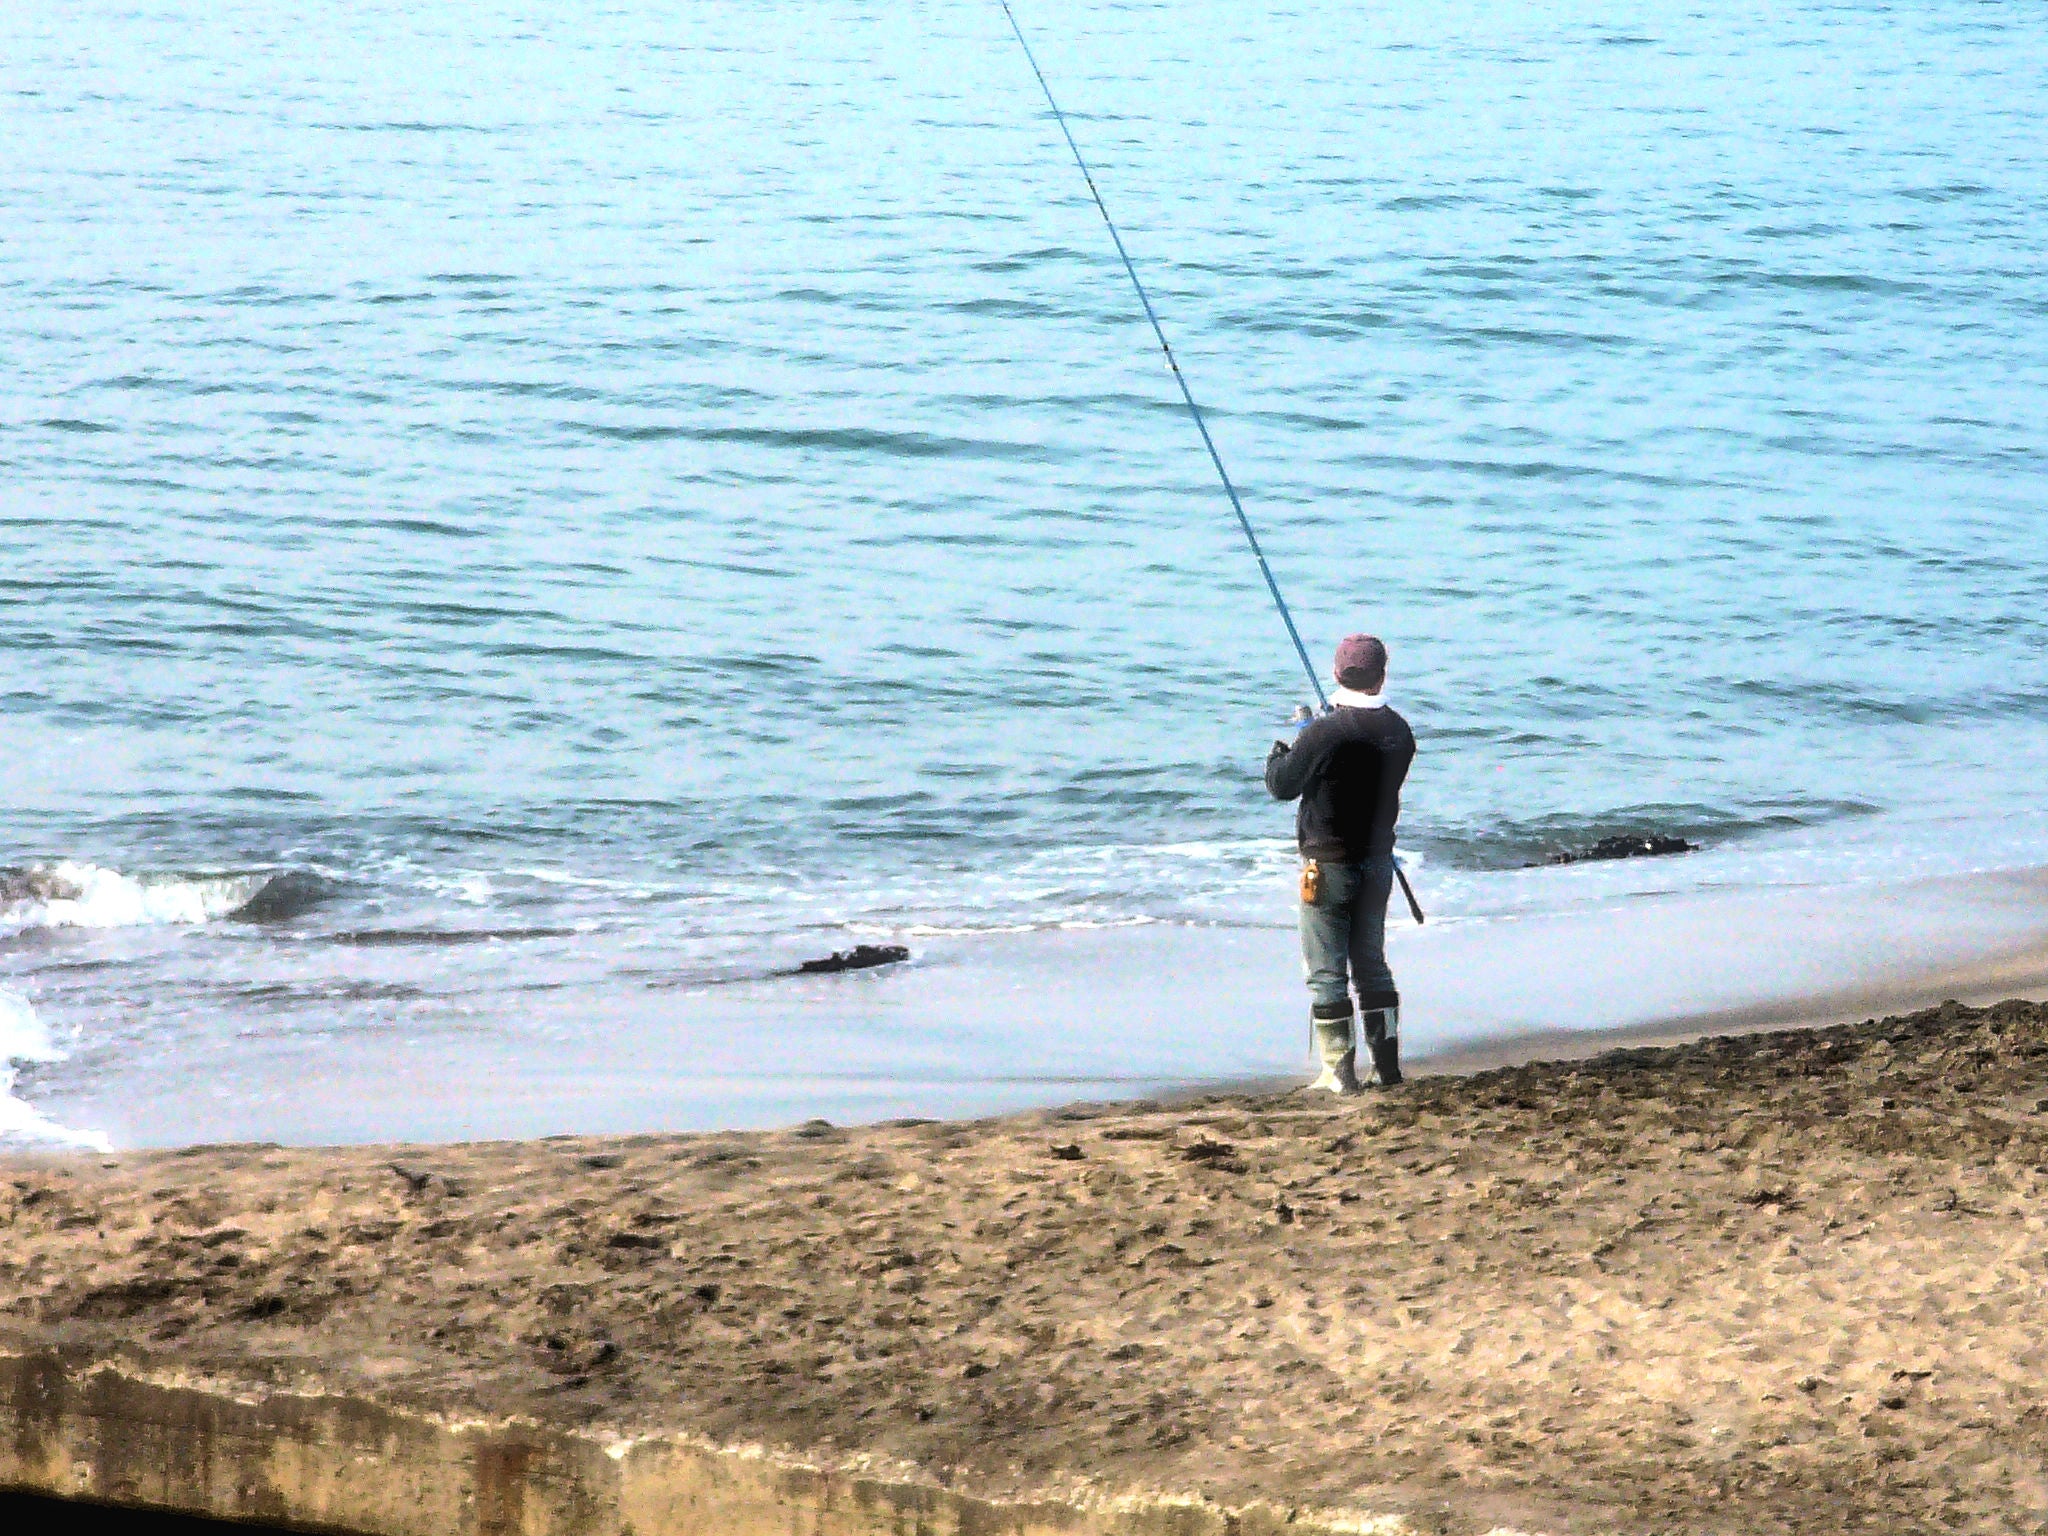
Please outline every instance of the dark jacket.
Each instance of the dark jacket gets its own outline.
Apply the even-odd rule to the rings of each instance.
[[[1277,742],[1264,769],[1267,789],[1278,800],[1302,799],[1297,818],[1297,840],[1304,858],[1354,863],[1392,855],[1400,791],[1415,753],[1414,735],[1405,719],[1389,706],[1362,708],[1341,705],[1304,726],[1292,748]]]

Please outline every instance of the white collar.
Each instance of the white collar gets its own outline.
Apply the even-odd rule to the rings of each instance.
[[[1330,695],[1333,705],[1356,708],[1383,708],[1388,702],[1383,691],[1369,694],[1338,685]]]

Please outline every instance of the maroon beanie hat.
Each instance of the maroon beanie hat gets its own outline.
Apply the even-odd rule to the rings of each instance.
[[[1333,669],[1340,684],[1368,691],[1380,686],[1385,678],[1388,655],[1387,649],[1379,638],[1367,634],[1356,634],[1345,637],[1337,646]]]

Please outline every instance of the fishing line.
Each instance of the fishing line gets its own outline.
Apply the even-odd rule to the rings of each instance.
[[[1329,708],[1320,677],[1309,657],[1289,609],[1207,425],[1169,343],[1153,305],[1096,184],[1091,171],[1008,0],[999,0],[1103,219],[1209,455],[1301,663],[1311,683],[1319,708]]]
[[[1319,675],[1313,666],[1292,616],[1199,407],[1169,343],[1153,305],[1067,121],[1008,0],[998,0],[1006,16],[1080,170],[1148,319],[1188,410],[1206,448],[1322,711],[1330,707]],[[1424,923],[1424,915],[1398,859],[1393,870],[1416,923]]]

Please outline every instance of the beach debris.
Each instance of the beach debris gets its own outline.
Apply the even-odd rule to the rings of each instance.
[[[624,1165],[625,1159],[623,1155],[615,1153],[590,1153],[582,1156],[578,1160],[582,1167],[595,1171],[603,1171],[616,1169]]]
[[[404,1181],[408,1187],[408,1193],[415,1196],[425,1194],[432,1183],[439,1182],[444,1194],[458,1199],[466,1194],[467,1188],[463,1183],[431,1170],[423,1171],[414,1169],[397,1162],[392,1162],[387,1165],[392,1173]]]
[[[1247,1166],[1230,1143],[1203,1137],[1181,1149],[1181,1155],[1185,1160],[1223,1172],[1238,1173],[1245,1172]]]
[[[1078,1143],[1054,1143],[1049,1148],[1049,1154],[1055,1159],[1067,1161],[1080,1161],[1086,1156]]]
[[[450,946],[474,944],[492,944],[578,937],[581,931],[573,928],[530,927],[492,929],[470,928],[379,928],[339,931],[320,935],[325,942],[359,947]]]
[[[1553,866],[1580,862],[1671,855],[1700,850],[1700,845],[1689,841],[1683,837],[1663,834],[1626,834],[1602,837],[1589,848],[1577,851],[1565,850],[1552,854],[1543,862]]]
[[[1995,1214],[1988,1209],[1971,1203],[1963,1199],[1955,1187],[1950,1187],[1943,1198],[1934,1208],[1939,1213],[1978,1216],[1989,1216]]]
[[[706,1169],[739,1163],[749,1167],[759,1167],[759,1160],[742,1146],[727,1144],[715,1144],[691,1155],[680,1153],[675,1154],[676,1160],[686,1160],[691,1168]]]
[[[537,1340],[542,1368],[554,1374],[571,1378],[565,1385],[575,1385],[590,1372],[613,1364],[620,1358],[620,1349],[605,1331],[598,1330],[580,1338],[562,1331],[542,1334]]]
[[[896,1170],[890,1160],[874,1152],[869,1152],[841,1169],[835,1176],[838,1181],[879,1182],[890,1179]]]
[[[1179,1245],[1168,1242],[1124,1261],[1127,1267],[1134,1270],[1141,1270],[1152,1264],[1169,1264],[1176,1258],[1185,1258],[1185,1249]]]
[[[393,1161],[389,1166],[391,1171],[406,1183],[411,1193],[419,1194],[425,1191],[432,1177],[431,1173],[417,1172]]]
[[[787,974],[797,975],[838,973],[852,970],[872,968],[908,960],[910,953],[906,946],[860,944],[849,950],[837,952],[825,957],[806,961]]]

